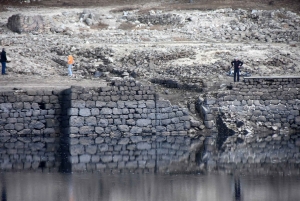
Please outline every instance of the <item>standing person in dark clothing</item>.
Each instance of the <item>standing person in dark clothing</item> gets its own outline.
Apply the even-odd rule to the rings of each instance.
[[[6,73],[5,72],[7,59],[5,49],[3,48],[1,53],[1,57],[2,71],[2,75],[6,75]]]
[[[240,69],[243,64],[244,63],[237,58],[236,58],[231,62],[231,66],[234,67],[234,82],[237,82],[235,81],[239,82],[239,77]]]

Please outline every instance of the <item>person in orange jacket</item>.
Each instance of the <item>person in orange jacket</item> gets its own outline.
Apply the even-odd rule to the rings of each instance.
[[[72,68],[74,63],[74,59],[72,55],[69,55],[68,58],[68,76],[72,77]]]

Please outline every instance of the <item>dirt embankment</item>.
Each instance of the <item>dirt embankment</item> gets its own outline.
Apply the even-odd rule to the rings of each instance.
[[[89,0],[85,1],[77,0],[0,0],[0,8],[5,8],[5,6],[9,5],[26,7],[27,6],[45,6],[49,7],[54,6],[64,7],[93,6],[125,6],[132,9],[139,7],[143,5],[151,3],[154,5],[160,4],[159,5],[158,9],[167,9],[174,10],[178,9],[185,10],[198,10],[217,9],[226,7],[230,7],[234,9],[240,8],[249,9],[278,9],[284,7],[295,12],[300,12],[300,1],[298,0],[239,0],[213,0],[209,1],[205,0],[184,0],[172,1],[167,3],[159,0],[155,1],[137,0],[126,0],[128,1],[118,0],[109,1],[105,0]]]

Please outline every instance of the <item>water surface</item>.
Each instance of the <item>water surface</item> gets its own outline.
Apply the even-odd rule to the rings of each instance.
[[[12,201],[238,201],[300,201],[300,176],[281,176],[277,175],[271,176],[259,176],[249,175],[245,176],[219,175],[199,175],[201,174],[177,175],[141,174],[126,174],[108,175],[97,173],[76,173],[71,174],[49,173],[29,173],[19,172],[15,173],[10,172],[1,174],[1,200]]]

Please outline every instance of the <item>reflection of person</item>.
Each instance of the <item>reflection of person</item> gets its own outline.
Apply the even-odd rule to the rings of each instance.
[[[235,81],[239,82],[239,77],[240,69],[243,64],[243,62],[242,62],[237,58],[236,58],[231,62],[231,66],[234,67],[234,82],[237,82]]]
[[[7,59],[5,49],[3,48],[1,53],[1,57],[2,71],[2,75],[6,75],[5,69],[6,71],[6,65]]]
[[[72,74],[72,68],[74,63],[74,59],[72,55],[69,55],[68,58],[68,76],[70,76],[71,78]]]
[[[68,198],[69,201],[74,201],[75,199],[74,198],[73,185],[72,181],[73,182],[72,178],[72,174],[71,173],[68,177],[68,188],[69,186],[68,190],[69,198],[68,196],[69,200]]]
[[[6,183],[3,173],[1,176],[2,184],[1,197],[1,201],[7,201],[6,185]]]
[[[234,201],[242,201],[242,198],[241,185],[239,176],[234,176]]]
[[[2,188],[1,199],[1,201],[7,201],[6,189],[4,185]]]

